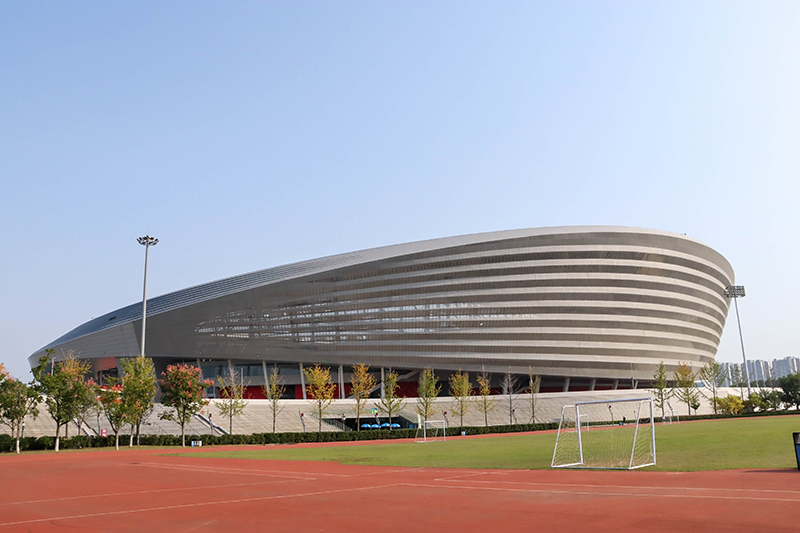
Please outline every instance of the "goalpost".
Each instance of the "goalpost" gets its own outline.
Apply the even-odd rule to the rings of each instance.
[[[418,426],[415,433],[415,442],[418,443],[435,442],[439,440],[446,441],[446,424],[444,420],[428,420],[426,421],[422,421]]]
[[[655,433],[652,398],[633,398],[616,400],[580,402],[563,407],[551,467],[614,469],[634,469],[656,464]]]
[[[680,420],[679,414],[675,411],[674,411],[669,402],[666,403],[667,409],[664,410],[664,414],[662,417],[662,424],[672,424],[673,422],[679,424]]]

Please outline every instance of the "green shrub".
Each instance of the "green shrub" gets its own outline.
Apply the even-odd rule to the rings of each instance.
[[[47,450],[55,448],[55,437],[47,436],[43,436],[35,439],[30,445],[30,449],[35,450]]]

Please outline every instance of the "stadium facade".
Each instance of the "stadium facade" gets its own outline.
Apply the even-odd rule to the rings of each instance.
[[[711,247],[685,236],[656,230],[599,226],[524,229],[451,237],[383,247],[310,260],[239,275],[147,299],[147,351],[159,372],[170,363],[186,362],[202,366],[205,375],[213,378],[232,366],[247,375],[250,396],[257,397],[267,368],[277,364],[291,397],[302,397],[302,366],[318,363],[332,368],[342,398],[347,395],[350,365],[365,362],[377,373],[391,367],[400,373],[404,393],[412,397],[418,370],[432,367],[444,382],[452,371],[489,372],[499,392],[501,374],[526,375],[530,370],[542,376],[542,392],[644,388],[662,360],[670,373],[683,361],[696,369],[715,358],[729,307],[723,290],[735,281],[730,263]],[[47,347],[91,361],[96,375],[117,373],[120,358],[137,356],[140,349],[142,306],[140,301],[82,324],[29,357],[32,367]]]

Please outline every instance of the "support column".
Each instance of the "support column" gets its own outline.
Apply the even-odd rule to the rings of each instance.
[[[381,367],[381,374],[380,393],[381,399],[385,399],[385,391],[384,382],[385,378],[384,371],[384,367]]]
[[[343,365],[339,365],[339,395],[340,399],[345,399],[344,380],[344,378]]]
[[[613,390],[618,390],[619,380],[617,379],[615,379],[613,385]]]
[[[303,400],[307,400],[307,394],[304,376],[303,368],[303,364],[299,362],[300,376],[302,390],[302,394]]]
[[[592,378],[590,382],[590,391],[594,391],[596,386],[596,378]]]
[[[267,370],[266,361],[262,361],[262,368],[264,379],[265,387],[268,391],[270,385],[269,384],[269,380]]]
[[[569,392],[570,381],[570,377],[566,377],[564,382],[563,391],[564,392]]]

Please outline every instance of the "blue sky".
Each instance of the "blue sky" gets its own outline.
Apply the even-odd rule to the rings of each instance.
[[[767,359],[800,354],[797,284],[800,170],[800,4],[795,2],[184,2],[0,2],[0,227],[4,240],[0,263],[0,358],[16,375],[27,375],[27,355],[86,320],[140,299],[143,250],[134,239],[149,232],[162,240],[152,252],[148,293],[156,295],[239,273],[320,256],[421,239],[513,228],[592,224],[636,226],[685,233],[712,246],[728,258],[749,294],[740,305],[748,357]],[[725,362],[741,360],[734,322],[729,320],[718,357]]]

